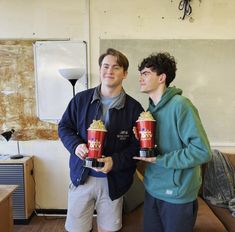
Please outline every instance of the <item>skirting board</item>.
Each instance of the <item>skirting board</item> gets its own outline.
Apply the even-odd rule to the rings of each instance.
[[[36,215],[39,216],[48,216],[61,217],[65,217],[67,214],[67,209],[36,209],[35,212]],[[95,210],[93,216],[96,216],[96,212]]]
[[[61,217],[66,216],[67,212],[67,209],[36,209],[35,212],[36,215],[39,216],[58,216],[56,217],[63,216]]]

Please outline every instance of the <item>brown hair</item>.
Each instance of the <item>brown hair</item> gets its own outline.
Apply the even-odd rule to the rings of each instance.
[[[111,55],[117,58],[117,62],[119,66],[123,67],[124,71],[127,71],[129,66],[129,62],[126,56],[119,51],[116,50],[112,48],[108,48],[104,54],[103,52],[102,56],[101,54],[98,60],[99,66],[101,67],[103,59],[108,55]]]

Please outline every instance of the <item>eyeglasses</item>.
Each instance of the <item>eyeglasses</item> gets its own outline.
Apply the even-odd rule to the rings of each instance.
[[[158,74],[157,71],[151,71],[145,70],[147,71],[143,71],[141,72],[140,70],[140,76],[144,78],[148,77],[152,75],[156,75],[158,77],[164,73],[162,73]]]
[[[140,72],[140,77],[145,78],[147,78],[153,75],[158,77],[158,76],[162,75],[160,74],[158,75],[156,71],[151,71],[145,70],[147,71]]]

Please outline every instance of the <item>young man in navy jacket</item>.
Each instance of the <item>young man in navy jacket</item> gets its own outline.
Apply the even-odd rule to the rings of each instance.
[[[122,197],[130,187],[133,181],[133,177],[136,167],[136,162],[133,158],[138,152],[139,148],[139,144],[134,135],[132,129],[139,115],[143,110],[142,106],[133,98],[126,94],[122,86],[122,82],[127,76],[127,72],[129,64],[128,59],[120,52],[111,48],[99,57],[99,64],[100,68],[99,72],[101,84],[95,88],[89,89],[79,93],[71,100],[59,124],[58,130],[60,138],[64,145],[70,153],[70,173],[71,183],[69,188],[68,201],[68,212],[65,227],[70,232],[89,232],[92,228],[92,220],[94,209],[97,211],[98,232],[118,231],[122,226]],[[104,162],[104,167],[98,170],[84,167],[83,163],[88,151],[87,144],[87,130],[94,119],[103,121],[107,130],[103,152],[104,158],[101,158],[97,161]]]

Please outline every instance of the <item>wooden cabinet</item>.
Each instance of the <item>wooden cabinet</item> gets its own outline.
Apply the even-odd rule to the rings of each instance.
[[[0,160],[0,184],[5,185],[18,185],[17,189],[14,191],[12,199],[13,199],[13,218],[15,224],[27,224],[35,208],[35,185],[33,169],[33,157],[23,157],[25,158],[17,159],[13,160],[13,159]]]
[[[12,232],[13,230],[13,225],[12,208],[12,192],[18,187],[14,185],[0,185],[0,232]]]

